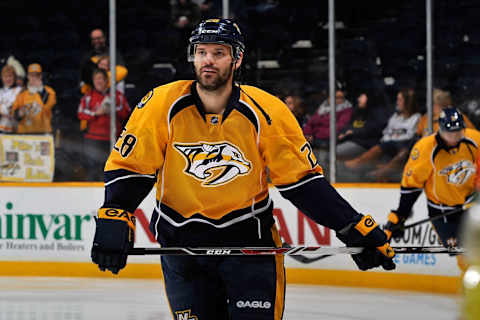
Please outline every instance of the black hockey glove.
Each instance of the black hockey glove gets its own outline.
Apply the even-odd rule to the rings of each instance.
[[[404,228],[405,222],[407,218],[399,216],[396,211],[392,210],[389,215],[387,223],[385,224],[383,228],[389,242],[390,242],[392,237],[395,238],[399,238],[403,237],[405,230]]]
[[[129,249],[133,248],[135,229],[135,216],[125,210],[112,208],[100,208],[98,214],[98,218],[96,221],[96,229],[91,252],[91,257],[93,262],[98,265],[101,271],[110,270],[113,274],[117,274],[120,270],[126,266],[127,258]]]
[[[363,247],[365,248],[361,253],[352,255],[353,260],[362,271],[381,266],[386,270],[393,270],[396,266],[392,259],[395,255],[394,251],[389,245],[386,234],[382,231],[374,220],[370,215],[367,215],[362,217],[360,221],[353,222],[343,229],[337,232],[337,237],[349,247]]]

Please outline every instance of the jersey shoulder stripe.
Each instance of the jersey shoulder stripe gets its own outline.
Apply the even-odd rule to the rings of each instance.
[[[246,102],[242,100],[239,100],[239,102],[236,107],[237,111],[244,115],[254,126],[256,130],[257,134],[259,132],[260,128],[260,121],[252,106]]]
[[[169,109],[168,119],[169,123],[170,124],[172,120],[175,116],[177,114],[184,109],[194,104],[194,100],[191,94],[187,94],[178,98],[172,105]]]

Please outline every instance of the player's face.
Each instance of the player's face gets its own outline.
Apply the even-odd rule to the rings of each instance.
[[[201,88],[210,91],[214,91],[224,86],[232,81],[234,65],[232,65],[233,61],[231,53],[231,49],[229,46],[217,44],[198,44],[195,49],[194,64],[196,76],[198,82]]]
[[[446,144],[450,147],[456,146],[464,136],[464,130],[458,130],[460,131],[455,131],[451,132],[447,131],[440,131],[440,135]]]

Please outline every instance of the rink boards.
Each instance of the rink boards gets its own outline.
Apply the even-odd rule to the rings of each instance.
[[[79,276],[111,277],[110,274],[99,272],[90,261],[90,251],[95,225],[93,216],[103,201],[103,183],[49,183],[25,184],[5,183],[0,186],[0,275]],[[393,272],[375,271],[359,272],[349,256],[339,255],[326,258],[310,264],[303,264],[286,256],[287,282],[294,283],[373,287],[432,292],[453,293],[458,291],[460,271],[454,258],[447,255],[429,254],[408,254],[396,256],[397,269]],[[288,200],[283,199],[275,188],[270,188],[275,207],[274,213],[280,233],[284,241],[298,245],[342,246],[334,231],[315,224],[298,211]],[[335,187],[359,212],[370,213],[380,225],[385,222],[389,211],[398,205],[399,187],[394,184],[342,184]],[[161,277],[159,256],[132,256],[126,269],[120,273],[120,277],[133,277],[144,278]],[[153,190],[137,209],[137,222],[136,247],[156,247],[154,240],[147,230],[155,200]],[[393,245],[432,246],[439,245],[438,239],[430,224],[424,224],[407,231],[402,241],[393,243]],[[414,206],[413,222],[427,217],[426,201],[423,194]]]

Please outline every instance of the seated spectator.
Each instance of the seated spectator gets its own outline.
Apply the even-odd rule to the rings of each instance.
[[[329,99],[327,97],[317,109],[315,113],[311,116],[303,127],[304,134],[307,140],[312,146],[316,157],[318,161],[323,167],[326,173],[328,170],[328,160],[329,150],[328,150],[330,134],[330,110]],[[338,135],[350,121],[353,111],[352,104],[345,97],[343,90],[337,90],[335,97],[336,119],[336,134]]]
[[[101,57],[109,54],[109,48],[106,43],[106,38],[103,30],[99,29],[95,29],[90,33],[91,43],[92,49],[87,53],[84,56],[81,63],[81,84],[80,82],[81,92],[84,94],[93,88],[92,77],[93,70],[98,69],[97,64],[100,58]],[[122,66],[126,68],[125,60],[118,50],[116,50],[116,65]]]
[[[385,164],[378,165],[378,168],[369,174],[377,180],[385,180],[388,175],[396,170],[401,170],[401,169],[407,160],[411,147],[421,137],[428,135],[428,114],[424,114],[420,119],[417,126],[416,134],[409,148],[402,148],[390,161]],[[433,132],[437,132],[439,127],[438,119],[441,112],[445,107],[451,106],[452,100],[449,92],[438,89],[435,89],[433,93]],[[465,123],[467,128],[475,129],[475,127],[471,121],[463,114]]]
[[[11,114],[13,104],[18,94],[22,88],[16,85],[16,75],[15,71],[13,67],[7,64],[2,69],[1,74],[1,78],[3,87],[0,90],[0,132],[4,132],[9,133],[13,131],[15,126],[14,119]]]
[[[128,118],[131,110],[125,97],[120,91],[116,90],[116,101],[113,107],[110,99],[108,87],[108,76],[106,71],[102,69],[96,69],[93,73],[93,79],[94,89],[82,97],[78,111],[78,119],[86,121],[86,126],[84,129],[84,151],[88,180],[93,181],[103,181],[103,168],[110,150],[110,108],[115,108],[116,112],[116,129],[117,135],[120,134],[121,126],[124,120]]]
[[[317,108],[316,113],[312,115],[303,128],[304,135],[314,148],[325,148],[329,145],[330,129],[330,112],[329,97]],[[337,135],[347,126],[351,118],[353,111],[352,104],[346,99],[343,90],[337,90],[335,98],[336,118],[336,131]]]
[[[353,158],[363,153],[375,145],[381,137],[381,133],[377,128],[382,128],[387,124],[388,116],[385,107],[385,102],[381,103],[377,97],[373,94],[364,92],[359,95],[357,107],[354,110],[349,125],[344,128],[337,138],[336,158],[341,161],[348,160]]]
[[[115,71],[116,75],[116,89],[124,94],[125,92],[125,83],[124,79],[127,77],[128,73],[128,69],[125,67],[121,65],[116,65]],[[110,60],[109,56],[101,56],[98,61],[97,66],[99,69],[103,69],[107,71],[109,81],[108,82],[108,87],[110,87],[110,79],[111,75],[110,68]]]
[[[298,122],[301,127],[306,123],[307,118],[305,110],[303,98],[296,94],[288,94],[283,100],[289,109],[294,115]]]
[[[441,110],[444,108],[452,105],[452,101],[451,97],[450,92],[438,89],[434,89],[433,94],[433,105],[432,111],[433,115],[432,120],[433,128],[433,133],[437,132],[439,127],[439,123],[438,121]],[[418,124],[416,133],[418,137],[422,137],[428,135],[428,114],[424,114],[420,119]],[[467,128],[475,129],[475,126],[465,114],[462,114]]]
[[[420,115],[413,90],[401,90],[397,95],[397,99],[396,112],[389,118],[387,126],[384,128],[382,137],[378,143],[365,152],[353,159],[345,161],[344,164],[347,169],[358,172],[365,168],[370,169],[380,161],[376,169],[367,174],[372,177],[377,181],[385,182],[391,179],[389,174],[394,174],[396,169],[401,170],[402,164],[398,164],[398,157],[403,157],[405,153],[408,154],[411,145],[415,134]]]
[[[37,63],[33,63],[28,66],[27,71],[27,88],[20,92],[17,96],[12,108],[11,114],[18,123],[15,132],[20,133],[52,133],[51,121],[52,115],[52,109],[56,103],[56,92],[50,87],[43,84],[42,75],[42,69],[41,65]]]

